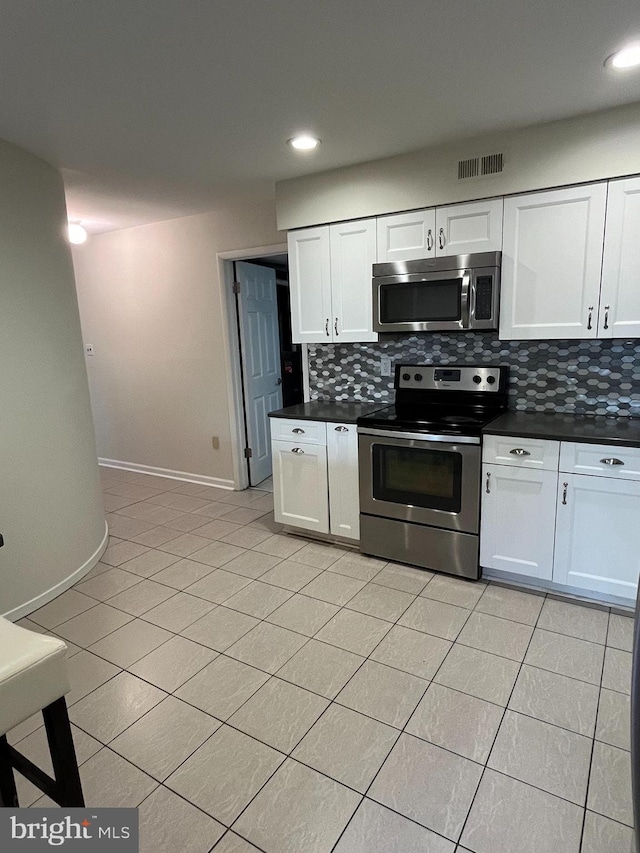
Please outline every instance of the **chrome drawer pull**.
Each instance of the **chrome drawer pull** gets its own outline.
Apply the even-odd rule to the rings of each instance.
[[[531,454],[530,452],[522,448],[515,448],[510,451],[510,454],[523,457],[526,456],[530,456]]]
[[[623,461],[617,458],[613,457],[606,458],[600,459],[600,463],[611,466],[624,465]]]
[[[490,480],[491,474],[492,473],[488,472],[486,478],[486,483],[485,490],[487,494],[490,494]]]
[[[297,454],[304,454],[304,452],[301,448],[295,447],[297,448],[293,448],[291,452]]]
[[[293,428],[292,431],[292,433],[297,434],[304,434],[305,431],[303,429],[299,428]]]
[[[564,482],[563,485],[563,492],[562,503],[563,505],[567,505],[567,500],[568,482]]]
[[[348,432],[348,428],[344,426],[337,426],[335,429],[336,432]]]

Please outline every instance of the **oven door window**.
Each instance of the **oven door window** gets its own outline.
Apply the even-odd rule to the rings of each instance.
[[[458,452],[392,446],[381,444],[374,444],[372,449],[373,477],[373,498],[376,500],[455,513],[459,513],[461,509],[462,457]]]
[[[403,283],[385,284],[380,286],[380,323],[459,321],[462,315],[462,278],[447,279]]]

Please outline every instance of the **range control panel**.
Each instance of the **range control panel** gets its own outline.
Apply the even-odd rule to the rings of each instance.
[[[496,367],[450,366],[419,365],[413,364],[401,364],[396,366],[395,381],[394,385],[397,390],[425,390],[430,391],[445,390],[484,392],[494,393],[500,391],[504,391],[504,379],[506,368]]]

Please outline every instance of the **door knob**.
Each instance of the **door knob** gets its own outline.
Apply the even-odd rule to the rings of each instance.
[[[277,386],[282,385],[282,381],[283,381],[281,377],[279,377],[276,382],[276,384]]]

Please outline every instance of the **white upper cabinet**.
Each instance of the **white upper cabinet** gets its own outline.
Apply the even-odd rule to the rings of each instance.
[[[377,258],[379,263],[435,257],[436,251],[435,246],[436,213],[434,208],[416,211],[377,217],[377,243],[378,247]]]
[[[332,338],[330,326],[332,310],[331,303],[331,277],[329,239],[329,226],[322,226],[288,233],[288,247],[292,325],[293,341],[301,343],[316,342],[330,342]]]
[[[638,282],[638,272],[640,268],[640,178],[610,181],[607,209],[598,334],[599,338],[640,337],[640,286]]]
[[[498,251],[502,249],[503,198],[436,208],[436,252],[438,256]]]
[[[291,307],[293,341],[299,343],[316,343],[378,341],[378,335],[372,331],[372,266],[376,259],[376,224],[374,219],[368,219],[288,232],[288,243]]]
[[[607,184],[599,183],[590,185],[524,195],[504,199],[504,215],[500,332],[501,339],[575,339],[596,337],[598,326],[598,314]]]
[[[376,261],[376,223],[374,219],[369,219],[335,224],[330,226],[330,252],[332,311],[331,323],[334,342],[355,342],[378,341],[378,334],[372,331],[372,266]]]

